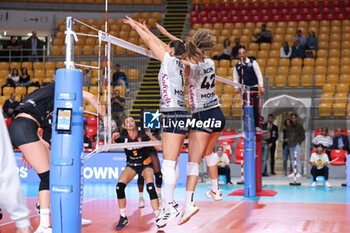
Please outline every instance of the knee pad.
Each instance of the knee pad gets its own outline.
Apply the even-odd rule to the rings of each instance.
[[[149,183],[145,185],[147,186],[146,187],[148,194],[149,192],[150,200],[157,199],[158,197],[158,196],[155,189],[154,184],[155,183]]]
[[[207,166],[209,167],[217,165],[217,159],[215,155],[214,154],[214,153],[211,154],[207,156],[204,156]]]
[[[140,174],[139,173],[138,178],[137,184],[140,185],[144,185],[144,177]]]
[[[162,173],[160,172],[153,174],[155,175],[156,185],[161,185],[162,183]]]
[[[46,171],[46,172],[38,174],[40,178],[41,182],[40,180],[39,191],[44,190],[50,190],[50,171]]]
[[[197,163],[193,162],[188,162],[187,167],[187,175],[199,176],[199,165]]]
[[[126,184],[119,182],[116,186],[116,191],[118,199],[124,199],[125,197],[125,190]]]
[[[175,170],[176,162],[174,161],[167,160],[163,160],[162,172],[164,180],[164,183],[171,184],[175,184],[176,180],[175,174]]]

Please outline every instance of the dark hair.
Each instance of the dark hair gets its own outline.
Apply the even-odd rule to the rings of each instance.
[[[225,39],[223,43],[223,45],[226,49],[226,43],[228,40],[229,44],[229,47],[231,45],[231,41],[229,39]]]
[[[120,64],[116,64],[115,66],[117,67],[121,67]]]
[[[18,69],[17,68],[13,68],[11,72],[11,77],[16,69],[17,75],[19,75]]]
[[[298,117],[296,113],[292,113],[291,116],[291,117],[294,116],[297,118]]]
[[[290,120],[289,118],[284,121],[284,126],[287,127],[287,122],[288,120],[291,124],[291,118]]]
[[[28,69],[26,67],[22,67],[21,70],[23,76],[24,69],[26,72],[25,72],[28,76]]]
[[[273,114],[269,114],[268,117],[274,117]]]
[[[322,144],[318,144],[316,147],[316,148],[321,147],[324,149],[324,146]]]
[[[222,150],[224,149],[223,146],[219,145],[218,147],[217,145],[217,151],[220,147]]]
[[[169,45],[170,48],[174,48],[174,56],[179,58],[182,59],[184,58],[184,54],[186,53],[186,46],[184,42],[180,40],[174,40],[170,42]]]

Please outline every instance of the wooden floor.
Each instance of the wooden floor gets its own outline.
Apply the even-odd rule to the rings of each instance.
[[[350,232],[350,204],[326,203],[303,203],[281,202],[236,201],[223,201],[219,202],[209,201],[197,201],[200,211],[187,223],[181,226],[177,226],[177,218],[162,230],[163,232],[172,233],[188,232],[192,233],[203,232],[213,232],[217,233],[224,232],[306,232],[339,232],[343,233]],[[115,227],[119,218],[119,212],[116,199],[84,199],[83,212],[83,217],[94,221],[91,225],[82,227],[82,232],[87,233],[99,233],[116,232]],[[145,208],[141,209],[137,207],[137,200],[130,200],[127,205],[127,212],[129,223],[122,232],[155,232],[159,231],[155,225],[154,220],[154,216],[148,202]],[[14,223],[10,219],[6,212],[4,217],[0,222],[0,233],[9,233],[16,232]],[[39,218],[34,209],[36,198],[27,198],[27,203],[31,210],[31,222],[34,229],[38,226]],[[183,202],[179,202],[180,206]]]

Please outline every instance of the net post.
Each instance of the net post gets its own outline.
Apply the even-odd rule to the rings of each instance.
[[[244,145],[244,182],[245,180],[244,187],[244,197],[256,197],[255,169],[255,132],[254,121],[253,106],[245,105],[243,111],[244,109],[244,130],[245,134]]]
[[[74,50],[73,25],[73,18],[71,17],[66,17],[66,36],[65,40],[66,48],[66,58],[65,65],[66,69],[74,69]]]
[[[77,38],[73,30],[73,17],[67,17],[66,22],[66,54],[65,69],[58,69],[56,74],[53,115],[52,137],[50,167],[50,195],[52,215],[52,232],[68,233],[72,232],[77,233],[81,233],[82,196],[83,198],[83,167],[82,163],[83,155],[83,109],[82,74],[81,70],[74,68],[73,55],[74,57],[74,42]]]

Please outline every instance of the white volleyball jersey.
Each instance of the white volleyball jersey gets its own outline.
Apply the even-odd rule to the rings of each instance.
[[[189,91],[189,102],[191,113],[193,113],[210,109],[220,106],[218,98],[216,94],[215,63],[210,59],[204,59],[204,61],[198,64],[190,64]]]
[[[178,58],[169,56],[169,53],[165,53],[164,59],[161,65],[160,71],[158,77],[158,83],[159,81],[161,99],[160,106],[160,112],[181,111],[186,111],[185,96],[185,82],[184,77],[185,67],[183,63]]]

